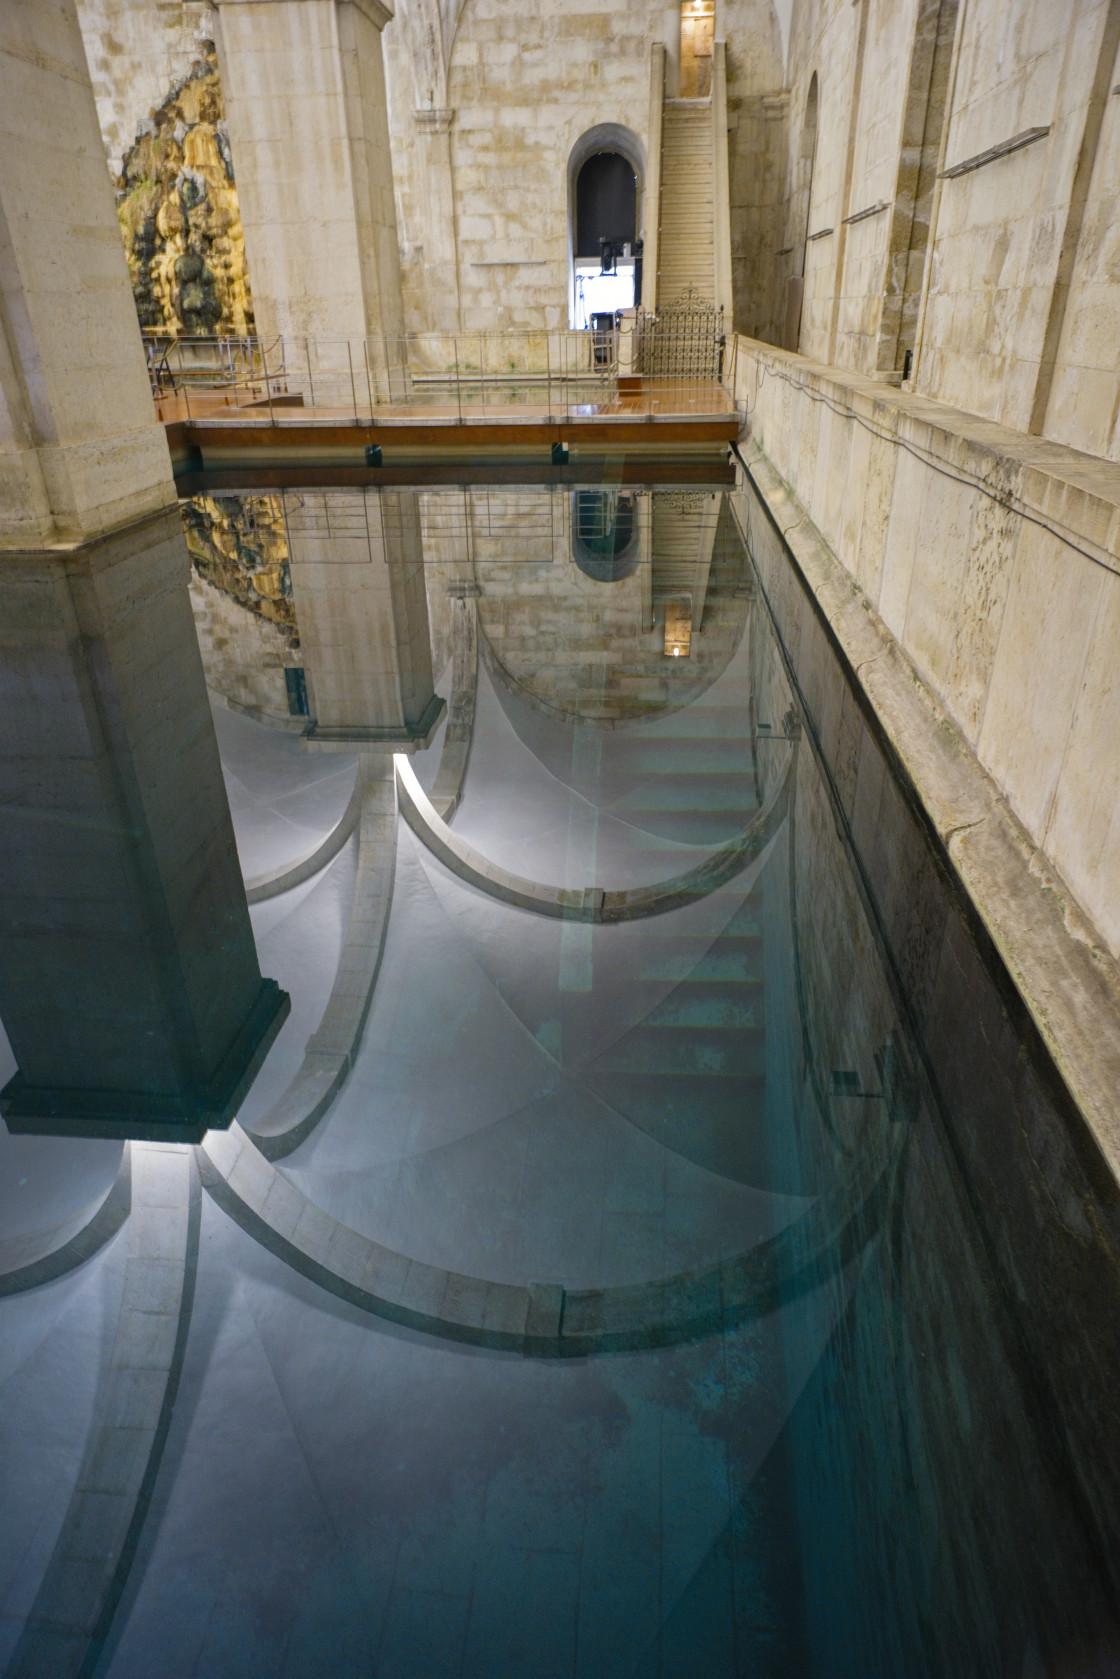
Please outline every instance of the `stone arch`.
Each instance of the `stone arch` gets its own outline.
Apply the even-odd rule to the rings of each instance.
[[[617,123],[599,123],[581,134],[572,147],[568,157],[567,172],[568,282],[568,316],[570,324],[575,321],[576,289],[575,250],[576,246],[576,183],[580,172],[586,162],[597,153],[617,153],[624,157],[634,170],[636,181],[635,227],[639,238],[642,224],[642,197],[644,189],[646,162],[645,148],[639,136],[631,130]]]

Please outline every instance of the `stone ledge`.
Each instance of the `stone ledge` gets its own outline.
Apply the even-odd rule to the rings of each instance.
[[[743,467],[818,605],[843,660],[865,694],[881,728],[1051,1054],[1114,1181],[1120,1180],[1120,967],[1102,945],[1047,858],[1015,817],[996,785],[852,577],[811,521],[800,502],[757,445],[744,446]]]
[[[1061,443],[1024,433],[918,394],[896,390],[871,377],[813,361],[760,342],[739,337],[736,363],[737,387],[752,361],[806,391],[814,388],[877,425],[889,441],[914,440],[921,431],[930,434],[927,449],[948,468],[970,471],[976,488],[991,492],[995,487],[987,476],[996,460],[1014,475],[1014,498],[1036,516],[1050,520],[1059,517],[1052,504],[1056,490],[1063,492],[1062,522],[1076,539],[1097,549],[1100,557],[1115,568],[1117,540],[1120,535],[1120,463],[1094,456]]]

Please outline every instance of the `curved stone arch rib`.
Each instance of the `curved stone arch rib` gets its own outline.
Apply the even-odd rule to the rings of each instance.
[[[732,844],[720,849],[692,869],[649,886],[610,891],[593,886],[573,889],[547,885],[521,877],[485,858],[441,819],[420,786],[406,757],[395,759],[400,812],[426,848],[458,878],[506,904],[552,918],[606,924],[639,919],[680,908],[710,894],[740,873],[771,841],[787,815],[796,749],[793,745],[786,770],[773,796]]]
[[[477,694],[478,657],[478,617],[475,598],[459,595],[453,602],[453,679],[439,765],[430,796],[432,807],[445,822],[450,822],[461,800],[472,740]]]
[[[296,1149],[323,1117],[353,1065],[371,1003],[383,950],[392,896],[396,842],[396,809],[393,778],[384,759],[359,759],[354,792],[342,820],[318,849],[287,871],[246,884],[251,903],[276,895],[309,878],[336,855],[355,828],[359,828],[359,860],[353,908],[329,1003],[292,1083],[250,1134],[267,1159],[281,1158]],[[449,821],[461,798],[473,733],[477,677],[477,614],[473,598],[456,602],[453,690],[432,801],[442,818]],[[254,897],[252,888],[263,879],[269,884]]]
[[[119,1230],[129,1216],[132,1196],[131,1143],[125,1142],[116,1178],[107,1195],[75,1216],[44,1231],[25,1236],[9,1238],[0,1243],[0,1299],[41,1285],[78,1268],[95,1255]]]
[[[905,1134],[886,1126],[833,1189],[778,1235],[704,1270],[638,1284],[580,1290],[553,1283],[506,1284],[457,1273],[392,1251],[331,1217],[272,1167],[235,1123],[226,1133],[211,1133],[196,1151],[202,1182],[219,1206],[259,1243],[328,1292],[373,1315],[440,1338],[525,1356],[564,1357],[648,1349],[708,1334],[769,1312],[838,1273],[860,1252],[879,1224]]]
[[[246,900],[252,905],[265,901],[295,888],[327,866],[339,853],[358,825],[362,807],[362,778],[359,772],[348,804],[340,820],[320,844],[308,851],[293,864],[245,878]]]
[[[450,75],[451,63],[458,32],[466,7],[467,0],[439,0],[439,9],[441,25],[442,47],[446,74]]]
[[[191,1318],[198,1253],[201,1210],[198,1173],[192,1151],[178,1144],[133,1143],[133,1195],[138,1216],[130,1222],[128,1267],[113,1349],[75,1489],[46,1571],[4,1679],[38,1679],[42,1675],[88,1675],[95,1671],[125,1586],[155,1486],[175,1402]]]
[[[308,1042],[300,1068],[284,1092],[250,1132],[255,1144],[271,1160],[291,1153],[319,1123],[351,1070],[372,1000],[383,952],[395,874],[397,811],[392,763],[388,756],[365,752],[359,759],[356,793],[360,803],[358,868],[352,910],[330,997],[317,1029]]]

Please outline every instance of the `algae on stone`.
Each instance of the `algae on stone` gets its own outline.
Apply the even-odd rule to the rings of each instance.
[[[202,578],[252,612],[286,630],[295,643],[298,636],[283,515],[279,497],[267,495],[241,497],[201,495],[183,502],[182,511],[187,543],[195,569]]]
[[[118,181],[118,211],[141,328],[168,336],[251,336],[255,330],[240,214],[214,47],[209,41],[187,77],[174,85],[125,155]]]

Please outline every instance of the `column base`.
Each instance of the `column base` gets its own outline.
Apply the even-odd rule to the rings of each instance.
[[[0,1110],[9,1133],[192,1143],[200,1142],[206,1131],[228,1129],[290,1009],[290,998],[272,979],[263,979],[254,1005],[209,1084],[198,1092],[166,1094],[109,1090],[57,1089],[29,1085],[18,1072],[0,1092]]]
[[[308,748],[330,751],[377,750],[393,753],[411,754],[426,749],[430,744],[446,708],[446,701],[438,695],[434,695],[416,724],[385,728],[361,726],[335,726],[313,723],[303,737]]]

